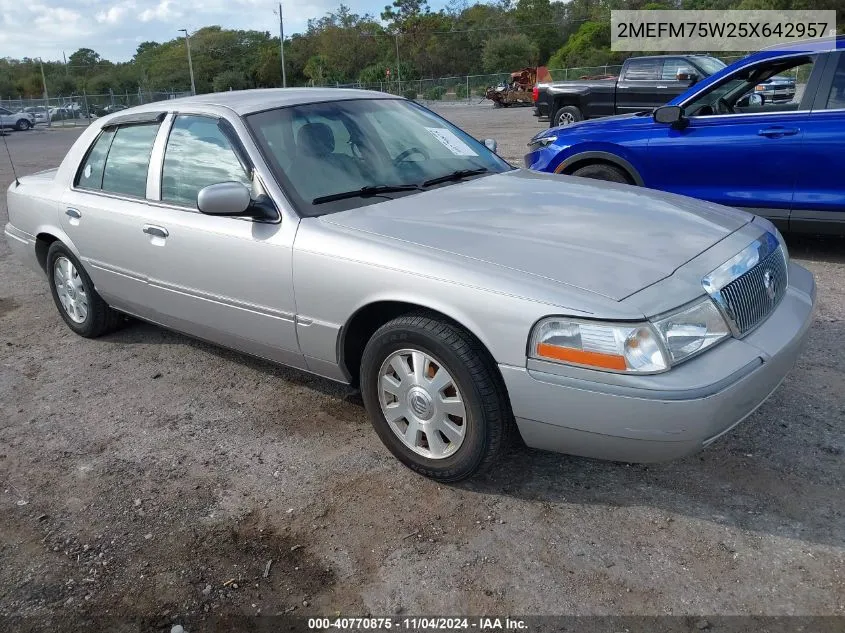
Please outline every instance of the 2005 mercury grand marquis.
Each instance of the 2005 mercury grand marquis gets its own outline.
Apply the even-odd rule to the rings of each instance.
[[[222,93],[146,105],[100,119],[82,134],[57,169],[25,177],[9,186],[7,240],[17,254],[46,275],[60,315],[74,332],[92,338],[115,328],[126,314],[339,381],[359,384],[376,432],[391,451],[411,469],[443,481],[459,480],[493,463],[514,430],[532,447],[615,460],[654,461],[679,457],[701,449],[756,409],[782,381],[804,344],[815,303],[815,283],[809,271],[790,262],[784,242],[772,223],[744,212],[678,196],[609,183],[516,170],[470,136],[415,103],[382,94],[346,90],[290,89]]]

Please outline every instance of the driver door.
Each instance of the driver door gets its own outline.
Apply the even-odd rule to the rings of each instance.
[[[644,180],[652,187],[744,209],[786,223],[791,208],[802,140],[809,114],[803,103],[781,104],[764,104],[756,107],[738,108],[733,112],[716,113],[709,107],[701,108],[701,104],[708,102],[708,93],[716,95],[721,87],[737,80],[730,76],[689,100],[684,106],[693,114],[686,119],[688,126],[681,128],[658,124],[648,144],[649,165]],[[804,88],[813,74],[814,59],[805,57],[806,64],[797,59],[795,73],[804,80]],[[735,93],[727,98],[728,102],[741,96]],[[705,114],[695,115],[700,110]]]

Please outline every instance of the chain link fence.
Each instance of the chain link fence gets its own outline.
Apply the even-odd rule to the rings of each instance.
[[[145,92],[140,90],[136,92],[126,91],[122,93],[111,91],[106,94],[90,94],[84,93],[67,97],[43,98],[0,98],[0,106],[13,113],[22,112],[31,113],[35,118],[35,126],[40,127],[63,127],[86,126],[95,118],[134,106],[147,103],[167,100],[190,95],[190,92]]]
[[[469,102],[478,102],[484,99],[487,89],[501,85],[507,85],[511,80],[511,73],[494,73],[490,74],[404,80],[393,78],[373,83],[362,82],[326,84],[322,87],[353,88],[379,91],[403,96],[420,101]],[[576,67],[560,69],[547,69],[552,81],[559,81],[618,76],[622,68],[622,64],[607,64],[609,65]],[[727,64],[731,64],[745,55],[719,56]]]

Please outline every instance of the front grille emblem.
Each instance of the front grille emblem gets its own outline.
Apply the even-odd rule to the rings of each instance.
[[[774,277],[770,269],[766,269],[763,275],[763,285],[767,295],[770,301],[774,301],[776,294],[776,290]]]

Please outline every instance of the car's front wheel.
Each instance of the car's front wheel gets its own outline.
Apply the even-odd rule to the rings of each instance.
[[[16,127],[18,131],[25,131],[29,130],[32,126],[31,122],[27,119],[21,119],[17,121]]]
[[[512,415],[504,386],[495,364],[481,344],[468,332],[455,324],[424,314],[411,314],[394,319],[377,330],[366,345],[361,364],[361,389],[364,402],[375,430],[388,449],[409,468],[432,479],[445,482],[457,481],[478,473],[491,465],[506,447],[513,427]]]
[[[631,184],[625,173],[619,167],[605,163],[597,163],[582,167],[574,171],[571,175],[576,176],[626,184]]]
[[[54,301],[63,319],[70,329],[83,337],[94,338],[114,330],[122,323],[123,317],[108,306],[96,291],[92,281],[75,256],[63,243],[56,241],[49,247],[47,258],[47,272]]]

